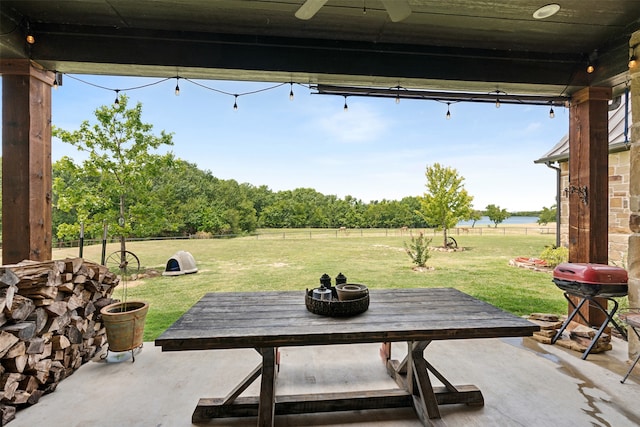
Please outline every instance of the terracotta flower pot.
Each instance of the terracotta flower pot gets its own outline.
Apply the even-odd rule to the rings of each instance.
[[[119,302],[111,304],[102,308],[100,312],[106,329],[109,350],[116,352],[132,350],[138,347],[142,346],[145,319],[149,307],[148,303],[140,301],[128,301],[127,303]]]

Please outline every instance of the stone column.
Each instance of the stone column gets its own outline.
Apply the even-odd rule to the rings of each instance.
[[[51,147],[51,89],[54,79],[54,73],[43,70],[29,60],[19,59],[15,60],[0,60],[0,72],[2,79],[2,264],[14,263],[27,259],[41,261],[51,259],[52,249],[51,237],[52,231],[51,206],[52,178]]]
[[[631,89],[631,100],[632,120],[630,136],[630,172],[629,197],[631,214],[629,224],[632,235],[629,238],[627,268],[629,275],[629,308],[640,308],[640,67],[636,66],[634,69],[630,69]],[[634,334],[629,334],[629,356],[633,359],[640,351],[640,344]],[[631,35],[629,45],[634,46],[640,44],[640,30]]]

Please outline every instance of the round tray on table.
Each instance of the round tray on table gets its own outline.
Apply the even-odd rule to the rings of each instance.
[[[344,317],[356,315],[362,313],[368,309],[370,300],[368,289],[364,296],[360,298],[345,301],[341,301],[334,299],[330,301],[325,301],[312,298],[312,290],[306,290],[305,295],[305,303],[308,310],[315,314],[333,317]]]

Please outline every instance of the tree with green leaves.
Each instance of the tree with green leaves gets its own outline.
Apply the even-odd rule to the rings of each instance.
[[[551,222],[556,222],[557,207],[554,203],[550,208],[545,207],[544,206],[542,211],[539,215],[539,217],[537,223],[544,226]]]
[[[121,250],[125,251],[125,238],[131,234],[152,235],[168,228],[162,202],[152,190],[154,179],[173,163],[173,154],[159,155],[150,152],[164,145],[173,145],[172,135],[161,131],[159,136],[152,134],[152,124],[142,123],[142,104],[138,103],[134,108],[127,108],[128,98],[122,94],[117,104],[99,107],[94,113],[97,122],[93,124],[83,120],[78,130],[68,131],[53,126],[52,135],[72,145],[87,156],[79,165],[66,156],[57,163],[61,173],[54,179],[54,191],[56,195],[56,207],[65,213],[75,209],[78,223],[59,227],[58,234],[78,233],[80,223],[86,223],[86,228],[95,235],[101,235],[95,229],[101,229],[104,222],[121,239]]]
[[[425,174],[427,180],[425,192],[421,200],[421,208],[419,213],[430,226],[434,226],[443,231],[443,247],[447,247],[448,230],[453,227],[460,221],[470,217],[473,197],[469,195],[464,186],[464,178],[458,174],[457,169],[441,166],[438,162],[427,168]]]
[[[506,209],[501,209],[500,207],[493,204],[491,204],[486,207],[485,213],[488,218],[494,223],[494,228],[497,228],[497,225],[501,223],[505,220],[511,216]]]
[[[465,219],[472,222],[472,223],[471,227],[474,228],[477,221],[479,221],[482,217],[483,216],[481,211],[477,210],[473,209],[475,210],[472,210],[468,218]]]

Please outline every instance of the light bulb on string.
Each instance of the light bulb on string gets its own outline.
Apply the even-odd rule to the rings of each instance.
[[[594,72],[595,70],[595,68],[593,64],[589,63],[586,69],[586,72],[590,74]]]
[[[116,94],[115,98],[114,105],[118,106],[119,104],[119,91],[117,88],[115,91]]]
[[[347,98],[346,94],[344,97],[345,100],[343,109],[345,112],[348,111]]]
[[[237,94],[233,96],[235,97],[234,102],[233,109],[236,110],[238,110],[237,99],[238,99],[238,95]]]
[[[176,83],[175,92],[174,92],[176,96],[179,96],[180,94],[179,81],[179,77],[176,77]]]
[[[57,71],[54,76],[53,86],[54,90],[58,90],[59,85],[58,82],[58,76]]]
[[[495,108],[496,106],[496,108],[500,108],[501,104],[499,98],[496,98]]]
[[[400,98],[398,94],[395,99],[395,103],[398,104],[400,103]]]
[[[549,112],[549,117],[553,119],[555,117],[555,113],[552,105]]]
[[[447,102],[447,107],[446,118],[448,121],[451,117],[450,108],[450,102]]]
[[[293,85],[292,81],[291,83],[290,81],[290,87],[289,100],[292,101],[294,100]]]
[[[28,20],[26,23],[26,35],[25,39],[28,44],[31,45],[35,44],[36,40],[30,28],[30,24]]]
[[[631,49],[631,53],[628,64],[628,68],[631,69],[635,68],[637,65],[637,58],[635,53],[635,49],[637,46],[638,45],[634,45]]]

